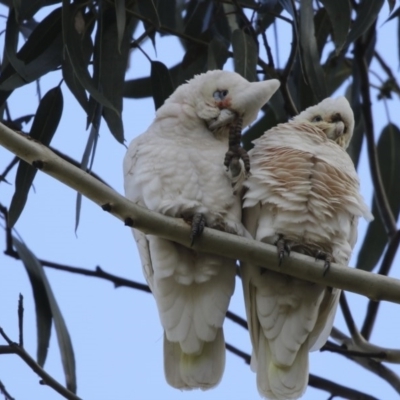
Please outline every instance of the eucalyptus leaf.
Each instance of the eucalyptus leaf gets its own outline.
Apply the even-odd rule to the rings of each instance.
[[[234,63],[235,71],[251,82],[257,81],[256,69],[257,65],[258,51],[257,46],[252,37],[247,34],[241,29],[236,29],[232,35],[232,43],[234,59]]]
[[[37,110],[30,132],[30,137],[39,141],[46,146],[50,144],[61,118],[63,106],[63,96],[60,88],[56,87],[48,91],[41,101]],[[21,159],[17,170],[15,184],[15,190],[9,210],[8,220],[10,227],[14,226],[21,214],[27,201],[28,194],[36,174],[37,170]]]
[[[400,130],[396,125],[389,123],[382,131],[378,143],[377,148],[379,164],[383,185],[393,215],[396,221],[399,215],[400,207]],[[387,244],[387,235],[374,198],[372,205],[372,212],[375,218],[369,225],[367,231],[363,244],[359,253],[356,267],[368,271],[372,271],[376,266]]]
[[[61,312],[42,266],[38,260],[25,244],[13,236],[13,243],[25,266],[29,274],[34,278],[35,284],[35,290],[39,289],[43,290],[42,299],[47,298],[47,313],[50,309],[56,332],[64,371],[66,382],[66,387],[75,394],[77,389],[75,359],[72,344],[68,330]],[[42,338],[47,340],[47,348],[50,336]],[[48,313],[45,321],[48,325]]]
[[[165,101],[173,92],[174,88],[168,68],[162,63],[158,61],[152,61],[151,66],[151,80],[153,96],[156,110],[163,105]]]

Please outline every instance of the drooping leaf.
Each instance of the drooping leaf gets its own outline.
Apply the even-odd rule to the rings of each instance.
[[[11,90],[31,82],[35,80],[58,67],[62,63],[63,48],[61,30],[61,7],[53,11],[38,24],[16,56],[15,54],[18,35],[18,27],[15,22],[15,18],[9,18],[7,28],[6,50],[8,58],[10,62],[5,68],[0,77],[0,90]]]
[[[388,18],[385,22],[385,23],[391,20],[400,16],[400,7],[398,7]]]
[[[48,91],[39,104],[30,132],[30,137],[39,141],[48,147],[57,128],[62,114],[63,104],[63,96],[60,88],[56,87]],[[26,162],[21,160],[17,169],[14,194],[12,198],[8,216],[10,227],[14,226],[22,212],[27,200],[28,194],[37,170]]]
[[[115,3],[116,20],[118,37],[118,50],[121,51],[121,45],[124,35],[125,28],[126,24],[126,15],[125,4],[125,0],[116,0]]]
[[[13,243],[24,264],[32,282],[31,275],[35,280],[35,290],[41,289],[42,293],[41,298],[47,297],[47,309],[46,322],[49,323],[49,317],[48,313],[50,309],[56,332],[66,381],[67,388],[75,394],[77,388],[76,377],[76,373],[74,353],[70,336],[67,327],[48,280],[41,264],[27,246],[13,236]],[[48,341],[50,336],[48,334],[46,352],[48,345]]]
[[[218,69],[222,69],[229,56],[228,48],[226,46],[222,41],[215,36],[211,41],[208,48],[208,69],[211,70]]]
[[[17,238],[13,237],[13,245],[15,248],[24,265],[29,278],[32,289],[35,306],[37,335],[37,363],[43,367],[46,360],[49,345],[50,341],[52,321],[52,314],[45,286],[42,279],[42,274],[39,272],[42,267],[35,256],[31,253],[24,243],[20,242]]]
[[[76,76],[81,84],[91,95],[97,101],[105,107],[107,107],[114,111],[118,115],[120,115],[117,109],[113,105],[98,88],[90,75],[86,65],[86,61],[83,59],[79,42],[81,39],[82,32],[76,27],[76,18],[80,16],[76,13],[82,12],[76,10],[76,8],[70,5],[70,0],[63,0],[62,15],[62,27],[64,43],[66,51],[66,56],[68,56]]]
[[[380,11],[384,3],[384,0],[376,0],[372,1],[368,0],[361,0],[358,5],[357,11],[357,15],[355,20],[348,35],[346,42],[346,47],[357,39],[368,30],[371,25],[375,22]]]
[[[321,2],[324,6],[327,12],[330,19],[333,31],[333,38],[335,45],[336,50],[336,54],[339,54],[345,44],[351,21],[351,13],[350,2],[347,0],[321,0]]]
[[[157,0],[138,0],[138,7],[141,15],[150,20],[153,26],[158,30],[160,29],[161,23],[157,8],[156,1]]]
[[[377,147],[379,165],[383,184],[388,201],[394,217],[396,221],[399,215],[400,207],[400,130],[396,125],[389,123],[382,131]],[[372,206],[372,212],[375,218],[369,225],[367,231],[362,247],[358,256],[357,264],[357,268],[369,271],[373,270],[382,255],[387,243],[387,237],[383,223],[381,219],[375,199],[374,198]]]
[[[271,6],[268,6],[268,4],[264,7],[260,7],[259,10],[257,17],[260,30],[265,31],[269,28],[268,27],[274,23],[276,18],[276,15],[280,15],[283,10],[283,8],[281,4],[277,1]]]
[[[91,122],[91,129],[87,143],[82,158],[80,166],[81,169],[87,172],[91,171],[97,145],[101,120],[102,110],[101,104],[93,102],[95,109],[93,113],[93,119]],[[75,211],[75,233],[77,232],[79,225],[82,200],[82,195],[79,191],[77,193]]]
[[[352,67],[353,60],[349,58],[346,58],[338,60],[338,59],[334,57],[329,59],[323,66],[327,87],[327,94],[332,95],[351,75],[353,70]]]
[[[236,29],[232,35],[232,43],[234,58],[234,63],[235,71],[251,82],[257,81],[256,69],[257,65],[258,51],[257,46],[252,37],[244,32],[244,30],[240,29]]]
[[[324,75],[320,62],[314,28],[314,16],[312,0],[303,0],[300,15],[300,54],[302,62],[304,76],[308,84],[309,88],[314,94],[318,102],[327,97],[327,93]]]
[[[201,1],[200,2],[196,0],[197,1],[190,1],[188,5],[186,14],[184,20],[184,33],[189,36],[196,38],[200,36],[204,32],[208,29],[212,20],[212,16],[213,2],[209,0]]]
[[[110,101],[117,113],[108,108],[103,108],[103,116],[111,132],[118,142],[124,143],[124,132],[122,120],[123,97],[124,81],[127,65],[130,48],[130,40],[137,21],[129,15],[127,15],[124,33],[119,52],[118,47],[118,32],[117,21],[112,6],[103,10],[102,17],[102,28],[97,31],[95,46],[94,71],[94,76],[106,98]],[[131,3],[127,0],[126,4],[127,6]]]
[[[391,12],[392,12],[396,3],[396,0],[388,0],[389,10]]]
[[[165,101],[173,92],[174,88],[170,75],[168,68],[162,63],[158,61],[151,61],[151,78],[153,97],[156,110],[163,105]]]
[[[207,70],[208,54],[208,46],[193,44],[189,45],[187,50],[180,65],[177,84],[178,85],[192,78],[196,75],[204,72]]]
[[[123,96],[129,98],[142,98],[151,97],[153,94],[151,80],[150,76],[148,77],[140,78],[132,80],[125,81],[124,86]],[[178,87],[179,75],[181,69],[181,65],[180,63],[169,69],[169,73],[173,83],[174,87]]]
[[[314,17],[315,31],[315,35],[317,43],[317,47],[319,56],[321,58],[323,50],[327,41],[328,37],[332,31],[332,27],[327,13],[325,9],[321,7],[316,13]]]

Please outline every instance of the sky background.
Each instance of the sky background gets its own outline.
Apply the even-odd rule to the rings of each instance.
[[[162,341],[163,333],[154,301],[151,295],[127,288],[114,289],[112,282],[46,269],[47,274],[70,333],[75,352],[78,382],[78,395],[83,399],[106,400],[145,399],[259,399],[255,377],[243,360],[227,352],[225,372],[222,381],[217,388],[206,392],[199,391],[181,392],[168,386],[164,379],[162,356]],[[74,230],[76,192],[43,173],[38,172],[25,209],[16,226],[16,230],[37,257],[68,265],[90,269],[101,266],[105,271],[144,283],[136,247],[130,231],[118,220],[83,198],[80,224],[76,235]],[[19,293],[23,293],[25,310],[24,323],[25,349],[34,357],[36,353],[36,329],[35,310],[30,283],[22,263],[0,254],[0,325],[14,341],[18,338],[17,304]],[[395,399],[399,396],[386,382],[340,355],[316,352],[310,355],[310,372],[375,396],[380,399]],[[38,377],[16,355],[2,355],[0,359],[0,379],[16,400],[49,400],[61,398],[53,389],[40,385]],[[77,160],[81,159],[88,136],[85,114],[63,83],[64,107],[62,119],[51,145]],[[93,170],[119,192],[123,193],[122,161],[126,148],[114,140],[103,120]],[[371,339],[372,343],[387,347],[400,348],[400,310],[398,305],[382,303]],[[146,130],[154,117],[154,101],[150,98],[143,100],[125,99],[123,116],[127,143]],[[378,49],[397,74],[399,62],[397,51],[397,22],[383,23],[389,14],[386,6],[378,24]],[[174,38],[156,36],[157,54],[149,40],[142,46],[152,59],[163,61],[169,68],[183,58],[183,50]],[[9,100],[11,113],[14,118],[35,112],[38,102],[35,83],[15,91]],[[224,326],[225,341],[250,354],[250,342],[247,331],[227,319]],[[45,369],[60,382],[65,382],[54,328]],[[127,78],[147,76],[150,72],[150,64],[140,51],[134,51],[131,56]],[[364,144],[359,167],[363,194],[367,203],[371,204],[372,189]],[[290,30],[279,22],[279,57],[282,63],[286,62],[292,39]],[[364,318],[367,299],[361,296],[349,294],[348,298],[356,323],[360,326]],[[375,101],[373,109],[376,136],[388,122],[383,103]],[[230,305],[230,310],[244,317],[241,282],[237,281],[236,290]],[[61,72],[54,72],[40,80],[42,95],[61,81]],[[0,201],[8,207],[13,193],[13,186],[0,183]],[[303,399],[311,400],[327,399],[329,394],[309,387]],[[354,265],[365,232],[366,222],[360,221],[359,240],[350,265]],[[0,147],[0,172],[14,156]],[[335,318],[335,326],[347,333],[340,310]],[[393,123],[400,125],[399,111],[389,103]],[[400,278],[399,255],[393,264],[392,276]],[[270,43],[274,43],[273,30],[267,32]],[[389,365],[393,370],[400,375],[400,366]],[[7,15],[7,9],[0,5],[0,14]],[[349,83],[348,80],[337,94],[342,94]],[[0,18],[0,32],[5,26],[5,20]],[[14,181],[15,171],[8,176],[10,182]],[[379,73],[379,68],[374,62],[371,68]],[[3,235],[0,235],[0,249],[3,250]],[[224,69],[233,69],[229,61]],[[135,34],[136,38],[143,32],[141,28]]]

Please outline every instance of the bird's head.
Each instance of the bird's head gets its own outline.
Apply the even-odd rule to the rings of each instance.
[[[333,98],[327,98],[318,104],[308,108],[292,119],[295,121],[300,122],[308,122],[314,125],[323,131],[327,137],[338,144],[345,149],[348,147],[353,133],[354,125],[354,117],[353,112],[347,99],[343,96],[335,99]]]
[[[275,79],[258,82],[249,82],[238,74],[233,72],[218,70],[213,70],[196,76],[185,84],[178,88],[171,98],[176,94],[185,105],[192,107],[197,117],[204,121],[208,127],[213,132],[228,125],[238,116],[243,117],[243,126],[246,126],[255,120],[261,107],[265,104],[280,86],[279,81]]]

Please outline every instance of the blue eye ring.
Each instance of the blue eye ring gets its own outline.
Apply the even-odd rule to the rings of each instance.
[[[321,122],[323,120],[321,116],[319,115],[318,115],[314,117],[311,122]]]
[[[224,100],[227,95],[228,95],[229,91],[227,90],[218,90],[213,93],[213,96],[216,101],[220,101]]]

